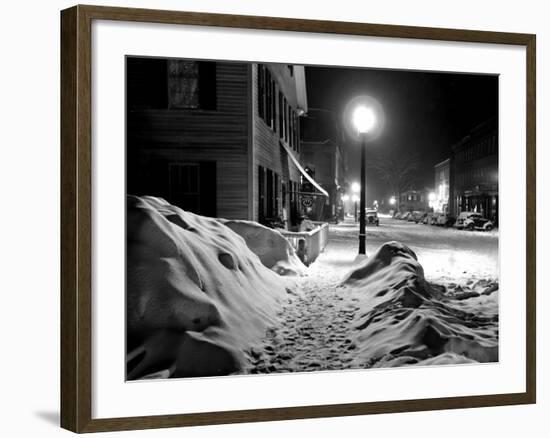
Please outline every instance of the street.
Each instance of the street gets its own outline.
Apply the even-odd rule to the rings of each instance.
[[[488,277],[494,279],[498,277],[498,231],[485,232],[477,231],[468,231],[421,224],[384,217],[380,217],[380,226],[368,225],[366,239],[367,255],[371,254],[383,243],[394,240],[409,246],[416,254],[428,280],[433,281],[455,281],[466,280],[473,277],[478,278]],[[330,226],[329,242],[324,252],[315,263],[327,268],[331,266],[343,274],[354,262],[357,255],[358,239],[358,224],[349,218],[339,224]]]

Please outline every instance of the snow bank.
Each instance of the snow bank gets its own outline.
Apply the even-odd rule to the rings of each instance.
[[[278,231],[267,227],[255,222],[240,220],[234,220],[218,219],[225,225],[238,234],[243,237],[249,249],[259,257],[263,265],[276,272],[280,275],[300,275],[305,273],[305,267],[296,254],[295,250],[285,237]]]
[[[242,238],[217,220],[186,212],[158,198],[127,196],[127,378],[131,380],[139,378],[223,375],[241,371],[245,365],[247,352],[257,344],[268,327],[275,324],[281,301],[286,293],[281,277],[265,267],[247,246]]]
[[[359,298],[357,305],[356,332],[348,348],[355,350],[352,367],[387,367],[409,365],[425,365],[498,361],[498,284],[484,280],[468,286],[446,288],[428,283],[425,279],[423,270],[414,252],[406,246],[397,242],[390,242],[381,246],[376,253],[356,267],[344,280],[343,285]]]

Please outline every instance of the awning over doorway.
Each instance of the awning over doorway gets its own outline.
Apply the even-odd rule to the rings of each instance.
[[[280,141],[280,145],[283,147],[293,163],[298,169],[303,176],[324,196],[329,197],[328,192],[321,187],[305,170],[300,164],[293,154],[290,148],[284,143]]]

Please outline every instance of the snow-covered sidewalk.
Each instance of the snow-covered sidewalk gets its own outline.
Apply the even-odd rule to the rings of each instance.
[[[497,264],[492,258],[498,243],[488,236],[479,237],[472,233],[465,233],[394,221],[378,227],[369,228],[367,232],[367,249],[371,257],[382,241],[390,240],[391,230],[419,252],[418,259],[439,266],[423,266],[430,274],[425,285],[417,285],[424,280],[424,273],[414,256],[404,253],[404,263],[396,267],[384,266],[380,270],[386,270],[381,277],[370,282],[363,281],[363,273],[358,276],[363,283],[347,285],[342,279],[368,262],[368,258],[357,258],[357,223],[347,222],[331,227],[329,245],[308,270],[307,276],[295,278],[294,294],[290,295],[280,314],[280,325],[269,330],[264,340],[263,348],[256,348],[250,351],[250,373],[262,373],[312,371],[378,366],[394,366],[437,363],[441,364],[498,360],[498,301]],[[419,236],[418,245],[411,245],[415,233]],[[459,244],[464,239],[464,255]],[[375,278],[378,266],[372,269]],[[397,251],[403,245],[396,244]]]
[[[193,377],[235,374],[330,370],[452,363],[491,362],[498,360],[498,284],[496,280],[495,237],[427,229],[417,225],[389,222],[367,229],[367,257],[357,258],[357,224],[349,222],[331,227],[328,247],[308,269],[302,265],[290,243],[278,232],[254,222],[208,218],[184,211],[159,198],[127,196],[128,237],[127,267],[127,376],[129,380],[176,377]]]

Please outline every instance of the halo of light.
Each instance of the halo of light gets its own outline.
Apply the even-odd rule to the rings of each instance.
[[[357,182],[353,182],[351,186],[351,188],[352,192],[357,193],[360,191],[361,187],[361,185]]]
[[[377,138],[383,130],[385,123],[385,116],[381,104],[374,97],[366,95],[361,95],[350,100],[346,106],[343,115],[343,125],[348,135],[352,138],[358,140],[360,136],[367,140],[373,140]]]

